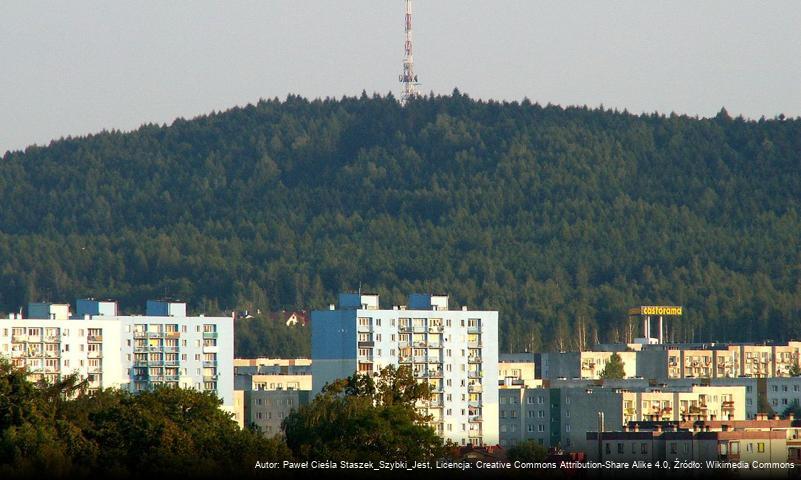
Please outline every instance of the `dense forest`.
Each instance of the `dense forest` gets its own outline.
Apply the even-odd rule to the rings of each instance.
[[[685,316],[668,325],[668,337],[675,340],[717,340],[801,338],[801,119],[733,119],[723,110],[712,119],[660,114],[638,115],[610,110],[474,100],[456,90],[452,95],[418,98],[403,107],[391,96],[311,100],[293,96],[163,125],[146,125],[131,133],[111,131],[6,153],[0,161],[0,309],[14,311],[28,300],[68,300],[82,296],[117,298],[125,311],[140,310],[146,298],[169,295],[186,299],[194,311],[309,309],[326,307],[339,291],[361,289],[380,293],[384,305],[403,304],[411,291],[448,292],[452,304],[500,310],[502,351],[577,347],[594,341],[621,340],[629,333],[626,307],[642,304],[684,304]]]

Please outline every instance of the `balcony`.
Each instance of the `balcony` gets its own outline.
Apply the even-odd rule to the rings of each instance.
[[[220,375],[214,374],[216,375],[204,375],[203,377],[203,381],[206,382],[210,382],[218,380],[219,376]]]
[[[428,377],[431,378],[442,378],[443,374],[443,371],[441,370],[429,370],[428,373]]]
[[[468,402],[468,406],[474,408],[481,408],[481,403],[482,402],[473,400]]]
[[[218,364],[218,362],[216,361],[203,361],[202,366],[205,367],[216,367]]]
[[[166,335],[164,335],[168,338],[178,338],[180,337],[180,333],[176,331],[169,331],[171,332],[166,332]]]
[[[418,342],[414,342],[414,347],[421,348],[425,348],[427,347],[427,343],[423,341],[416,341]]]
[[[482,376],[480,371],[469,371],[468,374],[468,378],[481,378],[481,376]]]
[[[468,348],[481,348],[481,342],[479,341],[471,341],[473,342],[468,342]]]
[[[401,325],[398,327],[398,331],[401,333],[408,333],[412,331],[412,327],[408,325]]]
[[[88,335],[86,339],[90,342],[102,342],[103,338],[102,335]]]
[[[403,356],[399,358],[399,363],[412,363],[412,357],[408,356]]]
[[[203,332],[203,338],[206,339],[217,339],[218,337],[218,333],[216,332]]]
[[[468,392],[471,393],[481,393],[482,391],[482,385],[480,384],[469,384],[468,387]]]
[[[426,356],[414,356],[414,363],[426,363]]]
[[[60,338],[56,335],[48,335],[44,337],[44,342],[49,343],[58,343],[60,342]]]
[[[134,331],[133,336],[134,334],[134,338],[146,338],[148,335],[146,331]]]
[[[357,345],[360,348],[374,347],[375,343],[374,341],[359,341]]]
[[[91,351],[87,352],[87,357],[90,358],[102,358],[102,351]]]
[[[29,337],[27,336],[29,335],[12,335],[12,342],[27,342]]]
[[[440,325],[435,325],[433,326],[429,326],[429,327],[428,331],[431,333],[440,333],[444,331],[444,328]]]
[[[468,333],[480,333],[481,329],[480,330],[480,326],[468,326],[467,329]]]
[[[441,348],[441,344],[438,342],[433,342],[429,341],[428,344],[428,348]]]
[[[163,337],[163,332],[148,332],[147,335],[150,338],[158,338]]]
[[[482,416],[480,415],[473,415],[468,417],[468,421],[471,423],[478,423],[482,422]]]
[[[481,363],[481,357],[477,356],[472,356],[468,357],[468,363]]]

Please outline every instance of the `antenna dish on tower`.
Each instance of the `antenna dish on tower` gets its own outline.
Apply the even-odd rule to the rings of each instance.
[[[403,71],[399,78],[402,85],[402,89],[400,98],[402,104],[406,104],[409,99],[418,95],[417,87],[419,84],[417,76],[414,71],[413,50],[412,21],[412,0],[405,0],[405,33]]]

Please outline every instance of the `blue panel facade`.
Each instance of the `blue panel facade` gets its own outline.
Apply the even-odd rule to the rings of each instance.
[[[312,360],[333,359],[355,359],[357,354],[356,314],[356,310],[330,310],[326,311],[313,311],[311,315],[312,333]]]

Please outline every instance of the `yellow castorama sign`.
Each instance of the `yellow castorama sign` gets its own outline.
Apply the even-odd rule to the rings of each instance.
[[[682,306],[641,306],[629,309],[629,315],[652,315],[675,316],[682,316]]]

